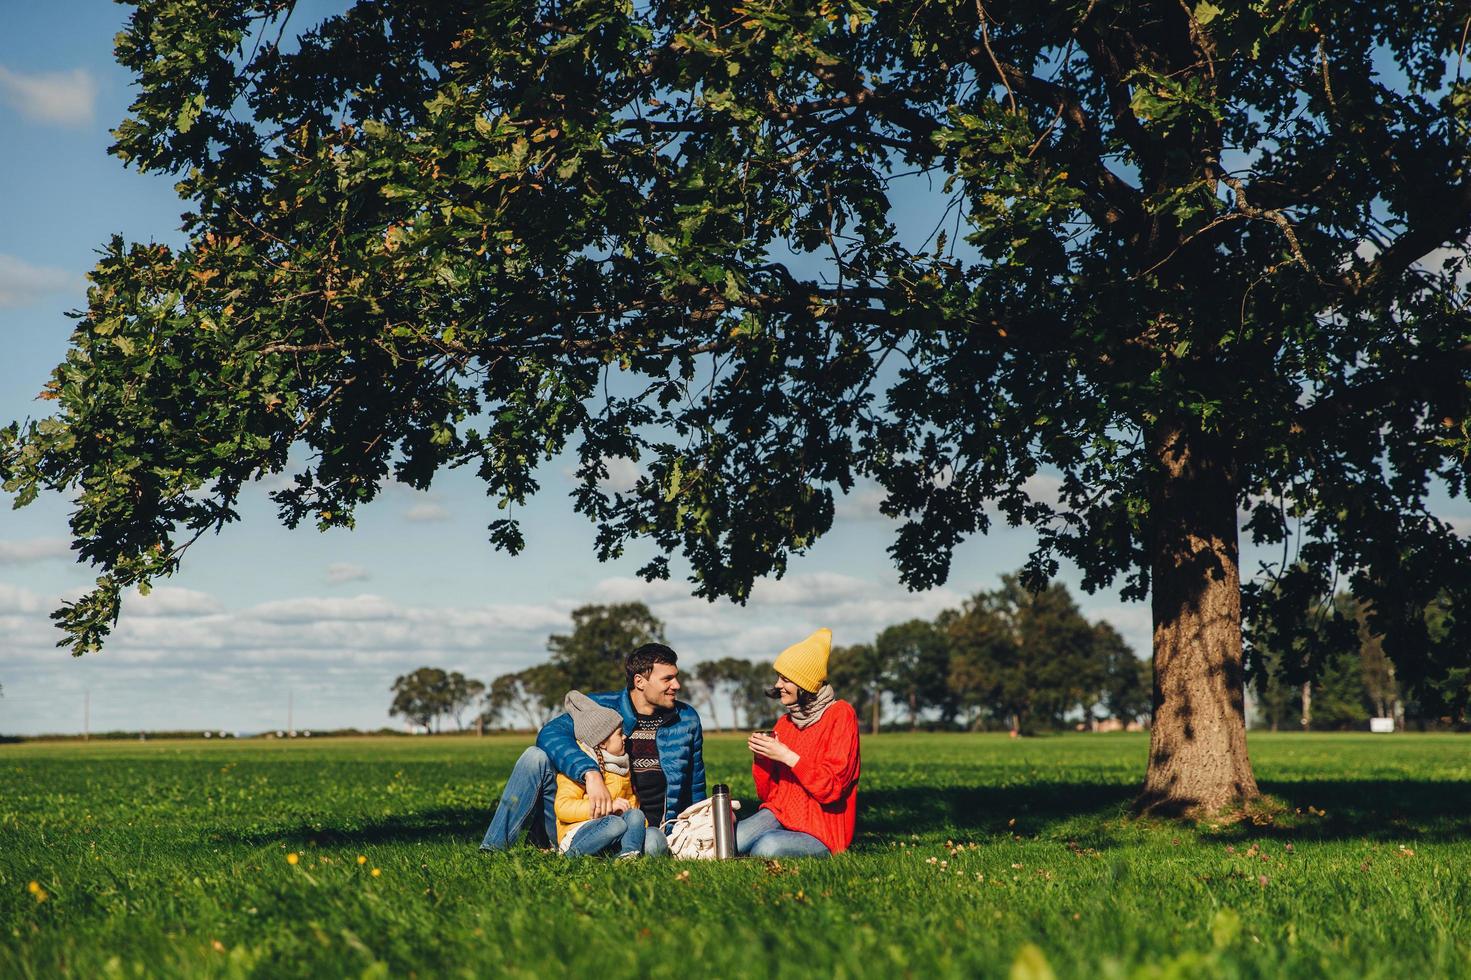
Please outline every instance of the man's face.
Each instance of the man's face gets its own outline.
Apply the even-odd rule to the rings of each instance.
[[[677,694],[681,688],[678,678],[678,670],[676,666],[656,662],[648,675],[635,677],[635,684],[642,692],[644,697],[651,705],[663,708],[673,708]]]

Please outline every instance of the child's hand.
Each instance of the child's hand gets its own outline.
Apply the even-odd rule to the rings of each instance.
[[[612,799],[611,805],[613,814],[622,814],[627,812],[632,808],[632,804],[628,800],[621,798]]]

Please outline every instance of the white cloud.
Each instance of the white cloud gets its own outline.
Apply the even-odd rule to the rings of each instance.
[[[253,618],[267,622],[280,623],[313,623],[327,621],[346,621],[381,620],[393,618],[397,609],[389,600],[375,595],[363,594],[352,598],[306,597],[268,602],[253,607],[249,613]]]
[[[9,564],[21,564],[71,556],[71,552],[67,540],[58,538],[38,538],[21,540],[0,541],[0,565]]]
[[[593,595],[596,601],[604,603],[616,603],[640,601],[649,603],[690,598],[690,587],[683,583],[670,580],[645,581],[636,577],[624,576],[603,579],[594,586]]]
[[[256,485],[263,491],[268,494],[295,488],[294,471],[288,469],[278,473],[271,473],[261,477],[257,480]]]
[[[820,606],[869,595],[874,589],[872,582],[837,573],[820,572],[759,581],[753,589],[751,603],[759,605],[795,606]]]
[[[330,584],[340,584],[353,581],[364,580],[371,578],[369,570],[359,565],[351,563],[333,563],[326,569],[326,581]]]
[[[80,288],[84,285],[81,277],[60,268],[34,265],[12,255],[0,253],[0,309],[28,307],[47,294]]]
[[[1455,515],[1451,516],[1444,516],[1439,519],[1447,524],[1453,532],[1460,536],[1467,537],[1471,537],[1471,515]]]
[[[448,509],[437,503],[421,503],[411,507],[403,514],[406,521],[417,523],[426,523],[441,522],[449,520],[450,516]]]
[[[213,596],[201,591],[176,587],[155,587],[144,597],[135,591],[127,597],[125,608],[130,616],[158,618],[195,617],[223,612],[223,605]]]
[[[626,493],[633,490],[642,474],[638,464],[626,457],[604,457],[603,461],[609,475],[599,482],[599,486],[606,491],[617,493]]]
[[[81,126],[90,123],[94,116],[94,105],[98,91],[97,83],[86,69],[28,74],[14,71],[0,64],[0,98],[14,107],[24,116],[35,121],[65,126]]]
[[[888,494],[882,489],[872,485],[855,488],[852,492],[837,496],[835,503],[835,519],[851,521],[885,521],[892,520],[881,513],[880,506]]]
[[[1034,501],[1056,508],[1060,506],[1060,494],[1062,482],[1061,478],[1049,474],[1037,473],[1026,479],[1021,488]]]
[[[769,657],[823,625],[833,629],[835,642],[842,645],[869,641],[886,626],[916,618],[932,618],[945,609],[959,607],[965,595],[948,587],[910,593],[900,587],[826,571],[758,582],[744,607],[721,600],[713,603],[691,596],[689,584],[672,581],[644,582],[635,578],[605,578],[592,590],[595,602],[644,601],[666,625],[666,632],[676,649],[697,661],[724,656],[760,659]]]
[[[43,607],[43,601],[39,595],[27,589],[2,582],[0,582],[0,613],[22,613],[27,614],[40,612]],[[0,634],[15,637],[9,629],[0,630]]]
[[[1151,656],[1153,627],[1151,608],[1147,602],[1133,602],[1091,606],[1082,610],[1084,616],[1091,621],[1103,620],[1114,627],[1139,657]]]
[[[546,660],[547,635],[568,630],[571,610],[584,602],[644,600],[665,623],[667,636],[686,664],[726,656],[765,661],[820,626],[832,627],[839,645],[869,641],[885,626],[959,606],[964,592],[944,588],[911,594],[895,584],[830,571],[759,583],[747,606],[692,597],[689,584],[609,577],[583,594],[547,602],[441,606],[411,604],[376,594],[301,596],[231,609],[214,594],[165,586],[144,597],[129,595],[104,655],[74,660],[54,646],[61,635],[46,616],[65,596],[0,585],[0,671],[37,689],[22,720],[19,700],[4,717],[5,731],[72,729],[70,694],[93,688],[94,729],[188,727],[259,728],[290,686],[298,693],[298,726],[307,717],[370,727],[385,723],[386,690],[393,677],[428,663],[484,680]],[[196,682],[226,669],[237,681],[205,690]],[[321,714],[307,716],[303,691],[316,687]]]

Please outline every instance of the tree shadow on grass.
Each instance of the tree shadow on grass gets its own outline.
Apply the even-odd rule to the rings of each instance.
[[[335,847],[427,842],[449,844],[478,844],[482,838],[494,807],[489,809],[445,808],[417,811],[337,826],[301,822],[296,825],[246,831],[218,830],[208,835],[211,840],[259,846],[281,844],[300,846]]]
[[[1042,837],[1070,841],[1102,851],[1138,837],[1124,832],[1138,785],[1100,782],[1044,782],[1027,785],[957,787],[911,786],[859,791],[858,846],[862,849],[880,847],[918,835]],[[1213,839],[1345,840],[1455,842],[1471,838],[1471,782],[1388,780],[1263,781],[1262,790],[1287,804],[1287,810],[1260,821],[1244,820],[1200,827]],[[305,822],[263,829],[213,831],[208,839],[242,844],[333,847],[425,842],[469,846],[478,845],[495,807],[439,808],[332,826]],[[1143,826],[1171,827],[1167,821],[1145,820]]]
[[[1027,785],[960,787],[912,786],[903,789],[859,790],[859,836],[868,844],[935,834],[1057,836],[1099,849],[1115,844],[1115,836],[1108,828],[1127,815],[1128,807],[1138,792],[1137,786],[1098,782],[1050,782]]]
[[[1140,788],[1134,784],[1070,782],[994,787],[910,787],[859,792],[859,843],[873,845],[938,834],[1041,837],[1068,840],[1100,850],[1137,838],[1120,832],[1132,821],[1129,813]],[[1215,839],[1345,840],[1455,842],[1471,839],[1471,782],[1404,780],[1263,781],[1260,789],[1286,804],[1287,810],[1250,819],[1199,824],[1199,829]],[[1169,821],[1143,819],[1140,827],[1178,828]]]
[[[1328,840],[1361,839],[1380,841],[1420,840],[1430,842],[1460,842],[1471,838],[1471,782],[1440,780],[1324,780],[1278,781],[1260,781],[1262,791],[1286,803],[1290,809],[1267,823],[1242,822],[1230,828],[1231,833],[1246,837],[1268,836],[1291,840]]]

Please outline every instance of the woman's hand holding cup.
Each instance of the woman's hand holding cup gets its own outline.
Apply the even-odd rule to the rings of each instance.
[[[795,765],[800,757],[777,738],[774,732],[766,731],[760,731],[751,734],[748,739],[748,747],[755,755],[781,763],[790,767]]]

